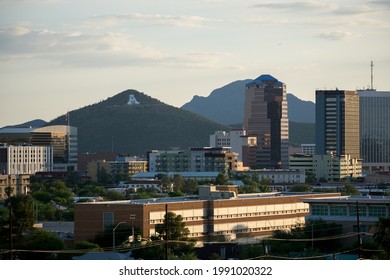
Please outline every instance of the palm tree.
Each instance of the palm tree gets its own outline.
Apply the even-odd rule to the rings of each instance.
[[[387,256],[387,259],[390,259],[390,217],[380,217],[374,228],[374,233],[373,237],[376,243],[377,242],[383,248]]]

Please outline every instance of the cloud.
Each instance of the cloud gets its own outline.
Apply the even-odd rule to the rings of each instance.
[[[312,10],[326,7],[326,4],[323,4],[319,2],[311,1],[297,1],[295,2],[277,2],[279,3],[271,2],[267,2],[253,5],[253,7],[258,8],[264,8],[280,10],[308,10]]]
[[[337,41],[348,39],[356,37],[356,35],[350,32],[340,31],[331,31],[333,32],[322,33],[317,36],[317,37],[328,40]]]
[[[156,25],[160,25],[180,27],[202,27],[206,22],[217,21],[197,16],[175,16],[169,15],[151,14],[133,13],[129,13],[131,14],[112,15],[97,16],[93,17],[82,25],[85,28],[101,28],[120,25],[132,22],[135,23],[140,23]]]
[[[364,5],[352,5],[354,6],[341,5],[331,2],[324,2],[308,0],[308,1],[281,2],[269,2],[261,3],[253,5],[253,7],[258,8],[263,8],[276,10],[281,11],[287,11],[301,13],[325,13],[335,15],[344,15],[367,14],[376,12],[380,12],[380,9],[375,8]],[[382,2],[381,0],[377,2]]]
[[[73,33],[57,32],[45,29],[41,30],[36,30],[30,29],[24,26],[18,26],[6,29],[0,29],[0,60],[29,59],[37,59],[53,61],[61,65],[75,67],[99,67],[134,66],[155,66],[178,67],[207,68],[212,68],[219,67],[220,63],[229,54],[220,52],[197,52],[165,53],[146,45],[120,33],[87,33],[75,32]]]

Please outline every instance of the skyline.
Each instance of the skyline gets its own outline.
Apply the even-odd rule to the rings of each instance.
[[[0,112],[0,127],[21,123],[38,118],[49,121],[65,113],[106,99],[128,89],[134,89],[174,106],[180,107],[191,100],[194,95],[207,96],[215,89],[237,80],[254,79],[263,74],[269,74],[286,84],[287,91],[304,100],[315,101],[315,89],[340,89],[351,90],[368,88],[370,84],[370,61],[374,60],[374,88],[384,91],[390,90],[390,1],[307,1],[253,1],[187,0],[153,1],[153,4],[143,1],[105,1],[41,0],[0,1],[0,88],[3,107]]]

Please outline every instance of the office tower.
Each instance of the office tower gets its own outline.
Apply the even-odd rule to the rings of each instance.
[[[333,154],[338,156],[343,155],[349,155],[355,159],[360,159],[359,123],[359,97],[356,91],[338,90],[316,90],[316,148],[317,154]]]
[[[363,169],[373,171],[390,171],[390,92],[370,90],[357,91],[360,98],[360,133],[361,157],[363,160]]]
[[[288,168],[288,120],[286,90],[286,85],[270,75],[262,75],[251,82],[246,84],[244,110],[244,117],[243,124],[248,136],[257,136],[257,145],[255,158],[256,162],[255,167],[260,168]]]

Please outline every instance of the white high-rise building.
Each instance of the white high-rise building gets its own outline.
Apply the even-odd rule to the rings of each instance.
[[[223,131],[217,131],[212,135],[210,135],[210,147],[221,148],[226,147],[230,147],[230,152],[238,154],[238,161],[242,161],[242,153],[243,155],[242,148],[246,140],[245,136],[246,134],[245,130],[239,129],[234,129],[229,132]]]
[[[3,144],[0,147],[0,163],[1,173],[4,175],[9,175],[28,174],[32,175],[38,172],[46,172],[53,171],[53,151],[52,147],[48,146],[17,145],[17,146]]]

